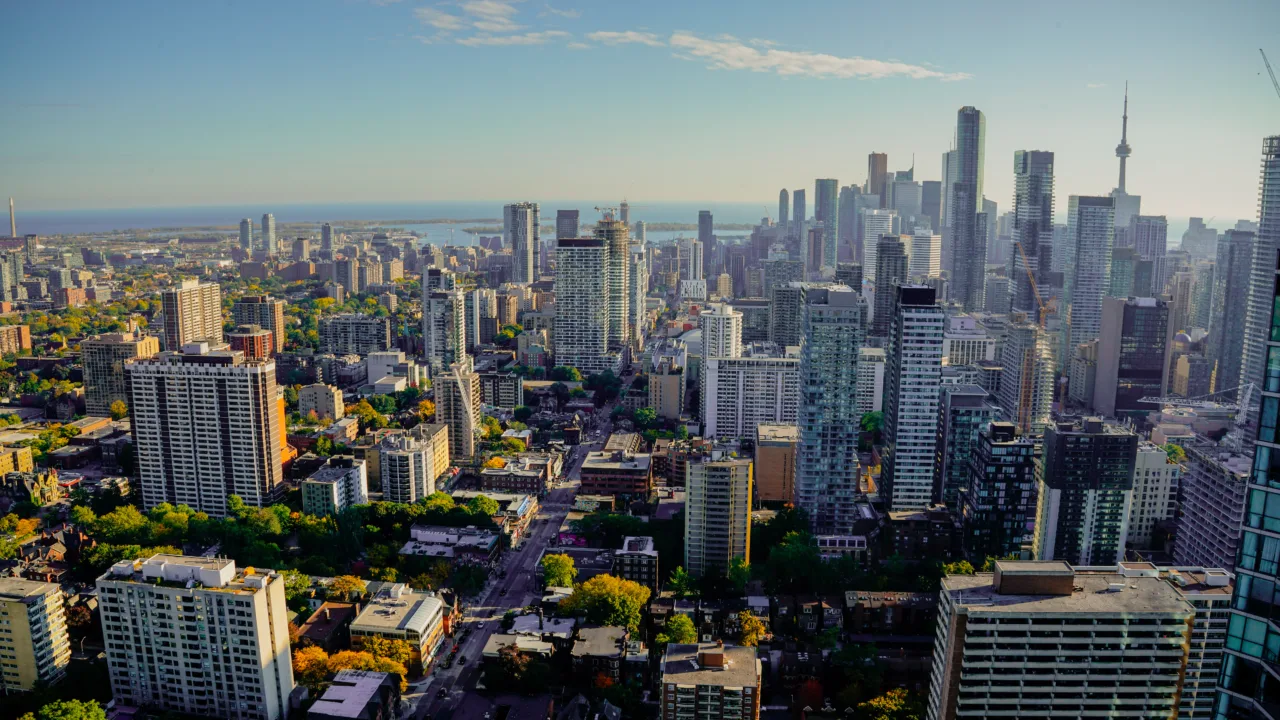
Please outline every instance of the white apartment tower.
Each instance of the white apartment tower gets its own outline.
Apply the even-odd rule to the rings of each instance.
[[[473,369],[468,358],[463,362],[455,363],[447,373],[439,376],[433,382],[437,407],[437,419],[448,426],[448,438],[451,456],[456,459],[471,458],[475,453],[475,431],[479,427],[481,399],[481,378]]]
[[[512,265],[512,274],[513,282],[527,284],[536,281],[538,277],[536,261],[537,261],[540,226],[538,203],[523,202],[504,206],[504,219],[503,236],[504,246],[511,249],[513,258]]]
[[[97,580],[98,600],[113,697],[118,704],[228,720],[285,720],[289,714],[289,695],[294,688],[290,654],[288,619],[283,577],[273,570],[246,568],[238,571],[234,561],[228,559],[156,554],[147,560],[121,560]]]
[[[702,311],[699,317],[702,331],[703,358],[733,358],[741,356],[743,315],[727,303],[714,304]]]
[[[261,238],[263,248],[268,255],[274,255],[278,253],[278,248],[276,230],[276,221],[273,214],[267,213],[262,216],[261,225]]]
[[[125,366],[138,475],[144,506],[149,509],[161,503],[184,504],[215,517],[226,516],[228,495],[238,495],[250,506],[266,506],[278,500],[285,489],[281,463],[284,435],[284,411],[276,386],[274,359],[246,360],[239,351],[211,351],[206,342],[185,345],[182,352],[164,352],[152,358],[132,360]]]
[[[912,236],[905,236],[909,241],[909,257],[908,276],[913,279],[922,278],[935,278],[941,276],[941,259],[942,235],[917,229]]]
[[[378,448],[382,487],[385,499],[389,502],[411,504],[424,499],[436,491],[436,481],[449,469],[450,461],[449,426],[444,424],[420,424],[406,432],[389,435],[381,442]]]
[[[433,374],[440,373],[455,363],[461,361],[466,354],[468,325],[466,321],[466,298],[461,290],[436,290],[425,293],[423,308],[423,325],[424,355]]]
[[[734,558],[749,559],[753,470],[752,460],[722,459],[687,463],[685,483],[687,494],[685,518],[685,567],[692,576],[701,577],[707,573],[722,573]]]
[[[1127,544],[1131,547],[1141,549],[1151,549],[1152,534],[1158,522],[1174,519],[1177,513],[1181,465],[1169,462],[1164,448],[1143,440],[1139,445],[1134,468],[1133,494],[1129,517]]]
[[[220,287],[214,283],[202,283],[194,279],[183,279],[177,288],[164,289],[161,293],[164,349],[174,351],[191,342],[206,341],[214,345],[223,344],[223,319]]]
[[[934,288],[922,286],[901,286],[894,304],[894,315],[887,353],[888,362],[885,386],[885,441],[889,448],[882,476],[883,494],[888,497],[891,511],[923,509],[932,503],[933,482],[938,422],[939,384],[942,366],[944,311],[935,303]]]
[[[857,391],[856,411],[859,417],[870,412],[878,412],[883,410],[883,398],[886,361],[884,348],[860,348],[859,355],[857,377]]]
[[[607,271],[608,247],[602,238],[567,238],[557,240],[557,262],[555,279],[556,313],[554,329],[555,364],[574,367],[584,374],[617,369],[618,357],[609,352],[609,328],[610,320]]]
[[[1102,323],[1102,298],[1110,291],[1111,255],[1114,239],[1114,197],[1070,196],[1069,202],[1064,299],[1067,310],[1067,332],[1063,333],[1064,341],[1062,357],[1069,357],[1067,349],[1099,337]]]
[[[750,438],[755,436],[756,426],[762,423],[795,424],[799,405],[800,360],[798,356],[774,357],[764,354],[750,353],[736,357],[710,357],[703,360],[700,376],[700,394],[702,405],[703,435],[710,438]]]
[[[633,317],[630,311],[631,292],[630,277],[631,266],[629,230],[625,222],[615,219],[611,213],[606,213],[603,219],[596,224],[595,237],[603,242],[606,255],[607,300],[609,320],[607,332],[607,341],[610,351],[617,351],[626,346],[630,340],[630,333]]]

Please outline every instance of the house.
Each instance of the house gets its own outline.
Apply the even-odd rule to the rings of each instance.
[[[600,676],[606,677],[616,684],[623,679],[623,660],[629,635],[626,628],[615,626],[598,626],[596,627],[578,627],[571,651],[572,666],[575,673],[583,683],[591,684]]]
[[[318,646],[330,654],[350,647],[350,627],[357,614],[357,606],[353,604],[326,601],[309,617],[301,627],[299,644],[303,646]]]

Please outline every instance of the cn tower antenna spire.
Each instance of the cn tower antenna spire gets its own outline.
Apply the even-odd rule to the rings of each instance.
[[[1127,107],[1128,103],[1127,94],[1127,82],[1126,80],[1124,99],[1124,106],[1122,118],[1122,138],[1120,143],[1116,148],[1116,156],[1120,159],[1118,190],[1122,194],[1126,192],[1126,167],[1127,159],[1131,153],[1131,148],[1127,142]]]

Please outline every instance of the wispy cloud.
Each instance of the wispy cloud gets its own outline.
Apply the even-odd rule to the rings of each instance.
[[[632,44],[636,43],[657,47],[661,47],[666,44],[653,33],[634,31],[600,31],[587,34],[588,39],[608,45]]]
[[[514,3],[519,0],[464,0],[459,5],[460,9],[472,18],[472,26],[481,31],[497,33],[504,32],[514,32],[525,27],[515,22],[514,18],[517,13]]]
[[[549,14],[569,19],[575,19],[581,16],[580,10],[572,9],[559,9],[547,4],[543,13],[539,15],[544,15]]]
[[[415,17],[422,23],[444,31],[462,30],[466,25],[461,17],[447,13],[435,8],[423,7],[414,10]]]
[[[566,45],[566,48],[573,50],[586,50],[591,49],[591,45],[579,42],[571,42]]]
[[[483,34],[464,38],[458,38],[456,42],[463,45],[475,47],[482,46],[507,46],[540,45],[559,39],[569,37],[571,33],[555,30],[532,32],[514,35],[496,36]]]
[[[1107,83],[1088,83],[1086,86],[1087,89],[1098,89],[1102,88],[1107,87]]]
[[[843,57],[822,53],[780,50],[774,48],[758,49],[729,36],[722,36],[716,39],[702,38],[687,32],[677,32],[670,35],[669,44],[678,50],[677,57],[704,61],[711,69],[744,70],[788,76],[847,79],[874,79],[901,76],[917,79],[938,79],[946,81],[966,80],[972,77],[969,73],[943,72],[912,64],[855,57]]]

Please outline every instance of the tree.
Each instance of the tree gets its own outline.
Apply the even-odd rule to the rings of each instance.
[[[759,642],[766,636],[767,630],[763,622],[759,619],[749,610],[741,610],[738,616],[738,620],[740,628],[739,645],[749,647],[758,646]]]
[[[387,658],[377,658],[367,652],[343,651],[330,656],[327,663],[327,670],[331,674],[347,669],[362,670],[380,672],[397,675],[401,680],[400,684],[402,693],[407,687],[407,670],[404,665]]]
[[[502,469],[506,467],[507,461],[498,455],[487,460],[483,463],[482,467],[488,469]]]
[[[424,399],[419,402],[417,408],[417,415],[421,421],[426,422],[435,418],[436,414],[436,405],[432,400]]]
[[[324,681],[328,673],[328,665],[329,656],[322,648],[313,646],[296,649],[293,654],[293,672],[298,682],[314,690]]]
[[[678,598],[683,599],[692,593],[695,582],[693,578],[686,572],[682,566],[677,566],[675,570],[670,575],[667,586]]]
[[[127,404],[122,400],[114,400],[109,407],[109,412],[112,420],[122,420],[128,417],[129,410]]]
[[[73,700],[55,700],[41,707],[39,711],[21,716],[20,720],[106,720],[106,713],[97,701],[91,700],[84,701],[71,699]]]
[[[483,438],[491,440],[501,437],[503,430],[500,423],[493,417],[485,415],[481,419],[481,427],[483,430]]]
[[[1185,450],[1180,446],[1169,442],[1162,447],[1166,451],[1168,463],[1180,464],[1185,462],[1187,457]]]
[[[657,420],[657,413],[653,408],[645,407],[635,409],[632,415],[632,420],[638,430],[645,430],[652,426]]]
[[[311,579],[309,575],[296,570],[282,570],[281,574],[284,580],[284,586],[286,601],[292,601],[302,597],[309,592],[311,585]]]
[[[91,611],[84,605],[75,605],[66,611],[66,619],[68,627],[75,629],[87,628],[91,625],[92,619]]]
[[[455,508],[455,503],[452,497],[448,494],[441,491],[436,491],[421,501],[425,509],[430,510],[447,511]]]
[[[342,575],[334,578],[328,589],[330,594],[345,599],[349,599],[353,596],[359,596],[367,592],[367,587],[364,581],[358,577],[351,575]]]
[[[584,379],[581,374],[576,368],[565,366],[557,366],[552,369],[549,375],[549,379],[557,381],[580,382]]]
[[[688,644],[697,642],[698,638],[697,632],[691,619],[686,615],[675,613],[670,616],[665,623],[664,630],[656,635],[655,639],[658,644],[664,646],[669,643]]]
[[[944,565],[944,573],[950,575],[975,575],[975,569],[969,561],[965,560],[951,563]]]
[[[624,626],[634,633],[638,630],[641,617],[641,611],[650,596],[650,590],[640,584],[602,573],[577,586],[571,594],[561,602],[561,611],[570,614],[584,614],[589,622],[605,625]]]
[[[578,573],[573,558],[564,554],[545,554],[541,562],[544,573],[544,583],[550,587],[571,587]]]
[[[750,566],[744,558],[739,555],[731,559],[726,575],[735,592],[739,594],[744,593],[751,576]]]
[[[473,515],[479,515],[485,517],[491,517],[497,514],[500,509],[498,502],[484,495],[477,495],[469,500],[467,504],[467,510]]]
[[[386,428],[388,422],[385,416],[380,413],[372,406],[368,400],[362,400],[353,406],[348,406],[348,413],[356,416],[359,420],[362,432],[372,429]]]
[[[524,406],[519,406],[514,409],[513,416],[516,421],[524,423],[527,423],[533,414],[533,410],[531,408]]]
[[[116,543],[136,541],[140,539],[148,524],[147,518],[132,505],[124,505],[98,518],[94,523],[93,534],[107,542]]]
[[[402,639],[386,638],[379,636],[369,636],[364,639],[362,647],[364,651],[376,658],[385,658],[406,666],[410,664],[412,656],[412,649],[408,642]]]
[[[312,449],[319,457],[328,457],[333,454],[334,444],[330,437],[322,434],[318,436]]]
[[[394,414],[397,409],[396,399],[388,395],[374,395],[369,398],[367,402],[371,405],[374,410],[383,415]]]
[[[901,688],[895,688],[878,697],[872,699],[857,706],[858,713],[857,717],[869,720],[919,720],[924,717],[923,706],[920,700]]]

